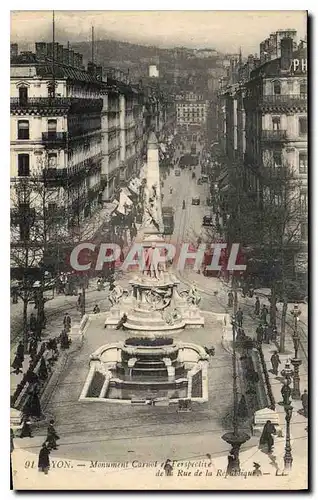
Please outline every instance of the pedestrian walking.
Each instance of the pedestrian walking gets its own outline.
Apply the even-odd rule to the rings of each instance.
[[[254,310],[254,314],[257,316],[259,316],[260,312],[260,302],[259,297],[256,297]]]
[[[23,352],[23,357],[21,348],[19,351],[19,345],[18,347],[12,365],[11,365],[14,370],[15,375],[16,374],[18,374],[23,371],[22,370],[24,358],[24,350]],[[22,346],[23,348],[23,343]]]
[[[25,354],[24,350],[24,346],[22,342],[23,341],[19,341],[17,348],[16,354],[21,360],[23,364],[24,360],[24,354]]]
[[[308,418],[308,394],[307,390],[304,390],[304,392],[301,397],[301,400],[303,408],[303,413],[306,418]]]
[[[243,323],[243,311],[239,308],[236,314],[236,319],[239,327],[242,327]]]
[[[25,407],[25,412],[26,414],[36,418],[40,418],[41,416],[41,408],[40,401],[38,393],[38,389],[37,384],[35,384],[31,387]]]
[[[166,476],[173,476],[173,468],[172,463],[170,459],[167,459],[163,467]]]
[[[62,349],[68,349],[70,345],[71,342],[68,336],[67,330],[63,329],[60,336],[60,344]]]
[[[261,320],[264,324],[268,322],[267,321],[268,310],[264,303],[262,306],[262,308],[260,314],[260,318]]]
[[[264,426],[260,439],[260,446],[262,446],[267,445],[268,451],[268,453],[271,453],[274,445],[274,440],[273,435],[276,435],[276,431],[275,426],[270,422],[272,421],[268,420],[267,421]]]
[[[272,331],[271,326],[267,324],[266,326],[265,324],[264,335],[264,342],[267,344],[269,344],[272,336]]]
[[[20,438],[28,437],[30,438],[34,437],[32,436],[31,427],[31,423],[28,417],[28,416],[25,415],[23,419],[23,423],[21,431]]]
[[[262,343],[264,338],[264,329],[262,324],[260,323],[257,328],[256,331],[257,342]]]
[[[102,291],[103,289],[103,284],[101,279],[100,277],[97,281],[97,289],[98,291]]]
[[[81,311],[82,305],[82,293],[80,293],[78,294],[77,303],[77,310]]]
[[[260,467],[261,467],[259,463],[253,462],[253,467],[254,469],[252,473],[253,476],[261,476],[262,474]]]
[[[233,307],[234,300],[234,296],[232,291],[231,291],[229,292],[228,293],[228,307],[231,307],[229,308]]]
[[[35,313],[31,313],[29,323],[30,328],[31,332],[35,333],[36,332],[37,322],[36,318],[34,314]]]
[[[272,336],[271,340],[274,344],[277,340],[277,329],[276,325],[273,325],[272,328]]]
[[[13,452],[14,448],[14,433],[11,427],[10,430],[10,455]]]
[[[227,458],[228,462],[227,468],[226,471],[226,475],[230,475],[235,471],[236,467],[236,457],[235,453],[233,449],[231,449]]]
[[[53,449],[56,450],[57,448],[57,440],[59,440],[60,439],[56,432],[56,431],[53,424],[54,424],[54,419],[50,420],[49,425],[47,429],[47,435],[46,442],[49,449]]]
[[[63,322],[64,328],[67,332],[70,331],[71,327],[71,318],[67,312],[64,317]]]
[[[38,342],[34,335],[33,337],[32,335],[29,345],[29,355],[31,356],[35,356],[37,353],[38,346]]]
[[[47,446],[44,442],[41,449],[39,453],[38,462],[38,469],[40,472],[44,472],[44,474],[48,474],[48,473],[50,466],[50,461],[49,459],[50,451]]]
[[[273,374],[277,376],[278,374],[279,363],[280,365],[281,363],[277,350],[272,354],[271,358],[272,370]]]

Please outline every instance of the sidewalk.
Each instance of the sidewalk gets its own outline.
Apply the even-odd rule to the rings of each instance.
[[[178,277],[190,286],[195,284],[200,292],[217,298],[218,302],[227,312],[231,313],[227,306],[227,296],[230,286],[226,283],[214,277],[206,277],[191,270],[185,270],[181,273],[178,273]],[[241,307],[244,313],[244,326],[250,336],[254,336],[258,322],[258,318],[254,314],[255,296],[259,296],[262,303],[269,305],[268,298],[269,289],[260,289],[255,291],[254,298],[247,297],[243,298],[238,292],[238,306]],[[300,347],[299,354],[303,356],[301,357],[307,368],[307,361],[308,351],[307,347],[308,337],[308,304],[298,304],[301,315],[298,324],[298,329],[303,350]],[[286,344],[286,352],[293,353],[293,345],[291,335],[293,331],[294,318],[291,313],[294,308],[294,303],[288,304],[285,346]],[[277,303],[278,314],[277,316],[280,321],[282,311],[283,303]]]
[[[284,471],[285,437],[285,431],[286,427],[284,406],[280,404],[282,401],[281,390],[283,379],[280,375],[281,371],[284,367],[289,355],[285,354],[280,355],[280,359],[279,375],[275,376],[271,371],[271,367],[270,357],[276,349],[274,345],[263,344],[263,352],[276,405],[275,410],[279,420],[279,426],[283,433],[283,437],[274,437],[274,453],[268,454],[257,447],[245,452],[241,452],[241,461],[248,455],[252,456],[254,462],[260,463],[262,472],[268,469],[269,465],[280,471]],[[291,400],[293,411],[290,425],[291,431],[291,444],[293,460],[293,469],[297,471],[303,469],[305,475],[307,468],[307,455],[308,437],[306,429],[309,421],[301,414],[302,405],[300,400]],[[301,392],[307,387],[307,374],[302,364],[300,370],[300,378],[303,385]],[[232,336],[230,330],[227,330],[229,337],[224,339],[228,348],[232,349]]]

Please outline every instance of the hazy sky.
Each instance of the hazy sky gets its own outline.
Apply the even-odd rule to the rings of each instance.
[[[106,38],[162,47],[182,46],[215,48],[223,52],[238,52],[240,45],[244,55],[259,52],[259,43],[268,36],[270,32],[280,29],[293,28],[297,30],[299,38],[304,38],[306,31],[306,11],[288,11],[283,11],[107,11],[55,11],[56,31],[56,41],[62,43],[89,40],[92,23],[95,27],[95,39],[101,39]],[[13,11],[11,15],[11,42],[51,41],[51,33],[52,11]]]

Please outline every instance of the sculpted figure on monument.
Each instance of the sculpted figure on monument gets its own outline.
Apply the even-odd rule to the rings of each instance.
[[[201,297],[195,285],[192,285],[192,286],[189,291],[182,291],[180,294],[180,296],[186,299],[189,304],[193,305],[198,306],[201,300]]]
[[[164,319],[168,325],[172,325],[174,324],[181,319],[182,319],[182,315],[180,313],[177,309],[174,309],[173,311],[165,313],[163,316]]]
[[[150,248],[146,248],[144,252],[145,266],[143,273],[152,278],[154,278],[158,280],[161,278],[160,259],[160,252],[159,248],[157,248],[155,243],[152,243],[152,244]]]
[[[122,287],[118,284],[115,284],[115,285],[114,289],[110,292],[109,299],[110,302],[112,306],[119,303],[120,300],[123,295],[124,291]]]
[[[146,294],[146,298],[147,302],[151,304],[153,309],[156,310],[160,310],[164,309],[169,306],[171,301],[172,295],[171,290],[164,290],[157,288],[150,291]]]
[[[150,227],[153,225],[159,232],[163,232],[163,226],[160,215],[159,208],[159,204],[158,193],[156,183],[151,187],[150,191],[146,185],[144,191],[144,227]]]

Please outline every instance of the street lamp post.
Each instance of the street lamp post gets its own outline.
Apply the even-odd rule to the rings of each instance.
[[[235,344],[236,338],[236,327],[235,318],[233,315],[232,320],[233,346],[232,363],[233,361],[233,432],[226,433],[221,437],[224,441],[231,445],[232,449],[231,450],[234,457],[233,466],[232,464],[233,470],[240,471],[239,453],[241,445],[250,439],[250,437],[247,433],[239,431],[238,426],[238,398],[237,377],[236,358],[236,349]]]
[[[284,466],[285,470],[290,470],[292,467],[293,459],[292,454],[292,450],[290,440],[290,423],[292,416],[293,407],[291,406],[289,401],[289,404],[284,407],[285,411],[286,429],[285,453],[284,456]]]
[[[296,304],[292,313],[294,317],[294,329],[292,338],[293,338],[294,349],[295,353],[294,357],[291,361],[294,368],[293,379],[293,399],[300,399],[301,395],[300,394],[300,382],[299,369],[302,362],[298,357],[298,353],[300,341],[299,335],[298,326],[299,317],[301,313]]]

